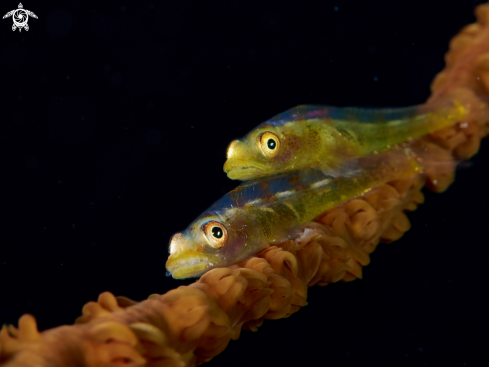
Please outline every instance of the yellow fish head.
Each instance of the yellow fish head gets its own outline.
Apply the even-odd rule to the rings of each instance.
[[[229,222],[223,220],[217,215],[204,214],[190,225],[186,230],[173,236],[170,242],[169,250],[170,254],[166,264],[166,268],[172,275],[175,279],[180,279],[199,276],[213,268],[227,266],[233,263],[241,260],[245,257],[257,251],[251,245],[249,232],[253,227],[240,217],[236,220]]]
[[[243,180],[247,180],[274,175],[280,173],[293,170],[302,159],[303,152],[301,150],[303,138],[290,129],[279,128],[275,126],[265,125],[254,130],[241,140],[236,140],[232,141],[227,150],[227,160],[224,165],[224,170],[230,179]]]

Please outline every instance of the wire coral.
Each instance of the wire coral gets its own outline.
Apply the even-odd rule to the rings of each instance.
[[[362,267],[369,264],[371,254],[380,242],[391,242],[400,238],[411,226],[404,211],[414,211],[425,199],[420,190],[425,186],[436,192],[442,192],[453,182],[455,161],[468,158],[477,152],[481,138],[489,133],[486,105],[480,102],[479,96],[487,95],[489,88],[489,26],[489,6],[481,5],[476,10],[478,23],[467,27],[452,41],[446,58],[447,66],[436,78],[432,86],[432,100],[451,92],[474,105],[473,119],[436,132],[416,143],[432,161],[453,162],[413,178],[393,181],[374,189],[365,195],[326,212],[309,225],[300,238],[267,248],[252,257],[226,268],[211,270],[191,285],[180,287],[162,295],[154,294],[142,302],[136,302],[124,297],[115,297],[109,292],[102,293],[96,302],[87,302],[74,326],[63,326],[38,333],[35,318],[29,314],[21,317],[18,328],[4,326],[0,334],[0,362],[12,366],[191,366],[206,362],[224,350],[230,341],[238,339],[242,330],[257,330],[264,320],[288,317],[307,304],[308,287],[315,285],[321,286],[340,281],[350,281],[362,277]]]

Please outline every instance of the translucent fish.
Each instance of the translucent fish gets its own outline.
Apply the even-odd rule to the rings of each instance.
[[[320,170],[308,169],[254,181],[245,182],[216,202],[184,231],[173,236],[170,243],[170,255],[166,265],[168,270],[174,278],[184,278],[198,276],[212,268],[226,266],[246,258],[265,248],[267,244],[276,244],[297,236],[303,229],[305,225],[327,210],[364,193],[385,182],[406,177],[411,177],[422,170],[418,157],[409,148],[399,148],[388,153],[371,155],[358,160],[358,165],[349,177],[333,178]]]
[[[242,139],[233,141],[228,148],[224,170],[230,179],[247,180],[290,172],[310,167],[315,167],[334,177],[344,177],[349,173],[359,157],[389,149],[395,145],[409,141],[466,119],[469,114],[469,105],[450,99],[445,99],[434,103],[402,108],[374,109],[352,108],[342,108],[314,105],[303,105],[284,112],[261,124]]]

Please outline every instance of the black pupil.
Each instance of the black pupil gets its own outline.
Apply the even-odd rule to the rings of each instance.
[[[276,146],[276,142],[272,139],[270,139],[267,141],[267,145],[269,149],[274,150]]]
[[[221,228],[216,226],[214,227],[213,227],[211,231],[212,231],[212,235],[217,238],[221,238],[223,236],[223,232]]]

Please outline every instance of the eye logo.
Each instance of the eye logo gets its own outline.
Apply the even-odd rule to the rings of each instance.
[[[24,9],[22,3],[19,3],[18,8],[11,11],[4,15],[3,18],[4,19],[8,17],[12,16],[14,24],[13,23],[12,30],[14,31],[18,28],[20,33],[22,28],[24,28],[27,32],[29,29],[29,27],[27,23],[28,21],[29,16],[38,19],[37,15],[36,15],[32,12],[28,10]]]

